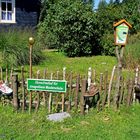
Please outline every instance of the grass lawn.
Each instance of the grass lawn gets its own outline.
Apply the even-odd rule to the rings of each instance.
[[[87,75],[88,68],[91,67],[93,71],[94,69],[96,70],[96,74],[99,75],[100,73],[104,73],[106,69],[107,70],[111,73],[113,66],[116,65],[117,62],[115,57],[107,56],[101,56],[85,57],[81,57],[69,58],[65,56],[60,52],[54,51],[56,52],[52,51],[45,50],[43,53],[45,55],[46,59],[45,59],[38,65],[37,66],[33,65],[33,71],[36,72],[38,70],[40,70],[42,73],[44,69],[47,69],[47,72],[50,73],[56,73],[58,71],[62,72],[64,66],[65,68],[66,66],[66,70],[68,74],[71,70],[76,76],[76,74]],[[29,69],[29,66],[26,66],[26,69]]]
[[[83,73],[87,71],[89,67],[93,67],[92,68],[97,70],[100,72],[101,72],[105,69],[110,69],[108,70],[112,69],[112,68],[116,63],[116,59],[115,57],[107,56],[101,56],[85,57],[81,57],[69,58],[65,56],[61,53],[57,52],[49,52],[45,51],[44,53],[47,59],[46,58],[46,62],[45,60],[41,65],[48,67],[48,69],[52,69],[59,70],[57,69],[61,70],[64,66],[65,67],[69,70],[67,71],[72,71],[78,73]]]
[[[94,73],[94,69],[96,72],[96,78],[99,82],[100,74],[101,73],[105,74],[105,71],[108,71],[109,77],[110,78],[112,70],[115,65],[117,65],[117,61],[116,57],[110,56],[101,56],[83,57],[78,57],[72,58],[66,57],[62,52],[44,50],[42,54],[46,57],[45,58],[39,65],[33,65],[33,74],[35,78],[37,74],[36,74],[39,69],[42,76],[43,75],[45,68],[47,71],[47,78],[49,79],[52,72],[55,78],[57,71],[59,71],[59,73],[62,77],[62,72],[64,67],[66,67],[66,74],[70,74],[71,70],[73,74],[73,76],[75,76],[79,74],[82,76],[80,77],[87,77],[88,72],[88,68],[91,67]],[[123,69],[123,74],[127,79],[129,74],[130,77],[130,74],[134,74],[134,70]],[[25,66],[25,70],[28,71],[28,76],[29,74],[29,66]]]
[[[107,109],[107,108],[103,111],[98,113],[94,110],[90,111],[90,113],[84,116],[78,115],[80,114],[71,113],[72,117],[65,120],[61,122],[51,122],[46,119],[47,112],[43,109],[40,109],[38,113],[33,113],[30,115],[27,113],[15,113],[12,111],[12,107],[7,106],[3,107],[0,104],[0,110],[1,114],[0,121],[0,139],[5,140],[139,140],[140,138],[140,116],[139,118],[140,110],[140,105],[131,106],[130,108],[123,107],[119,110],[115,112],[111,109]]]
[[[128,108],[123,106],[120,110],[116,111],[107,108],[102,111],[97,113],[96,109],[90,110],[89,114],[82,116],[73,110],[70,113],[72,117],[65,120],[61,122],[51,122],[46,119],[47,109],[40,108],[38,113],[34,113],[34,112],[29,115],[28,111],[22,114],[21,111],[18,113],[13,112],[13,108],[10,106],[2,106],[0,103],[0,140],[60,140],[140,140],[140,116],[139,118],[140,110],[140,105],[135,105]],[[106,69],[111,74],[113,66],[117,64],[115,57],[107,56],[101,56],[74,58],[69,58],[65,57],[62,53],[54,52],[50,52],[46,50],[43,52],[46,57],[46,59],[37,66],[33,66],[33,71],[41,70],[42,72],[46,68],[50,74],[50,72],[56,73],[57,70],[62,71],[63,67],[67,67],[67,72],[73,71],[73,73],[79,73],[82,75],[86,75],[89,67],[96,70],[97,74],[104,73]],[[29,70],[29,66],[26,66],[25,69]]]

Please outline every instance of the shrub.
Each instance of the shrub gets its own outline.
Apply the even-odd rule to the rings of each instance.
[[[95,54],[99,54],[100,53],[99,42],[100,39],[97,20],[95,14],[92,10],[90,5],[81,3],[81,0],[77,1],[65,0],[63,2],[59,1],[54,4],[52,4],[48,10],[47,14],[43,21],[39,25],[39,34],[38,34],[44,41],[45,46],[49,48],[57,48],[61,51],[63,51],[66,55],[71,57],[78,56],[83,56]]]
[[[114,39],[114,35],[112,34],[107,33],[109,34],[104,34],[101,39],[101,42],[100,43],[102,47],[102,55],[107,55],[114,56],[115,54],[115,50]]]

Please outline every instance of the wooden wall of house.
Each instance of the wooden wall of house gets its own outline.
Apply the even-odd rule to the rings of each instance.
[[[36,27],[37,23],[38,23],[40,8],[40,4],[39,0],[16,0],[16,23],[12,24],[0,24],[0,28],[4,27],[8,28],[7,27],[9,28],[10,27]]]

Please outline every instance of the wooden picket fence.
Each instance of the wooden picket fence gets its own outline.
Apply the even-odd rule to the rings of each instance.
[[[66,68],[63,68],[62,72],[58,71],[55,73],[48,73],[47,70],[41,71],[38,70],[37,72],[33,74],[33,78],[40,79],[67,80],[67,93],[53,93],[45,91],[27,91],[27,78],[29,78],[29,73],[24,71],[24,67],[21,67],[21,71],[17,74],[14,69],[8,70],[9,69],[4,70],[0,67],[0,80],[6,83],[13,89],[13,95],[9,97],[7,96],[1,96],[0,100],[3,105],[8,104],[12,104],[15,110],[22,110],[22,112],[29,110],[29,112],[35,111],[37,112],[40,107],[43,106],[48,110],[48,113],[68,111],[69,113],[72,109],[79,112],[80,109],[81,114],[84,114],[90,110],[90,108],[94,108],[98,111],[102,110],[106,107],[115,107],[119,108],[122,105],[130,106],[136,100],[135,97],[134,85],[138,83],[139,76],[138,75],[139,72],[137,68],[136,74],[129,75],[128,78],[121,77],[121,83],[119,95],[116,98],[116,66],[114,66],[111,74],[109,74],[107,70],[99,75],[96,75],[96,71],[89,68],[87,74],[83,76],[79,74],[75,74],[71,72],[67,72]],[[91,90],[94,85],[96,89]]]

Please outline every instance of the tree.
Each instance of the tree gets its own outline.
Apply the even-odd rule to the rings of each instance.
[[[110,0],[109,3],[109,4],[113,4],[113,0]]]
[[[91,4],[92,5],[92,9],[94,12],[95,1],[93,0],[83,0],[83,2],[87,4]]]
[[[114,2],[115,4],[119,4],[120,2],[120,0],[115,0]]]
[[[140,1],[138,0],[123,0],[122,4],[123,8],[123,10],[124,18],[128,20],[132,25],[133,29],[132,27],[131,33],[138,33],[136,32],[140,31],[140,23],[139,25],[140,21]]]
[[[106,8],[107,4],[106,0],[101,0],[98,5],[98,9],[100,9],[98,10]]]
[[[100,39],[97,21],[95,13],[93,12],[91,8],[91,4],[86,4],[81,3],[81,1],[64,0],[62,3],[62,1],[58,1],[57,3],[51,5],[46,16],[43,21],[44,22],[40,22],[39,27],[39,34],[40,38],[44,40],[45,45],[50,48],[57,48],[61,51],[63,51],[66,55],[71,57],[76,56],[84,56],[88,55],[99,54],[100,53],[99,42]]]
[[[80,0],[64,0],[63,2],[58,0],[47,0],[47,11],[45,7],[44,9],[43,18],[39,24],[38,29],[38,34],[41,40],[49,48],[57,48],[62,51],[66,53],[66,55],[71,56],[95,55],[97,54],[114,55],[113,36],[113,23],[122,19],[126,19],[132,26],[131,33],[137,33],[140,29],[140,0],[124,0],[121,3],[120,0],[117,0],[114,2],[111,0],[108,5],[105,0],[100,1],[99,6],[96,12],[90,8],[92,3],[94,6],[94,1],[89,0],[84,3]]]
[[[95,2],[96,1],[92,0],[92,9],[94,12],[95,3]]]

